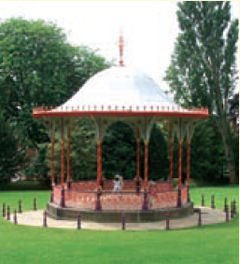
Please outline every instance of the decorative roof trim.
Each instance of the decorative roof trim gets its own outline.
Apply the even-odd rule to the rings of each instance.
[[[46,106],[38,107],[33,109],[33,118],[48,117],[82,117],[99,116],[107,117],[105,116],[114,117],[118,117],[122,116],[127,117],[153,116],[166,117],[193,117],[208,118],[209,114],[208,109],[204,108],[186,109],[181,107],[159,106],[124,106],[120,107],[116,106],[98,106],[94,105],[92,106],[88,105],[86,106],[82,105],[82,106],[73,107],[63,106],[58,107]]]

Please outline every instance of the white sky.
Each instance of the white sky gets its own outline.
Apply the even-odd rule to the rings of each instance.
[[[98,53],[110,60],[114,59],[117,63],[118,59],[118,40],[120,27],[123,28],[125,42],[124,55],[124,63],[128,66],[140,69],[149,75],[159,83],[161,88],[167,90],[167,84],[162,80],[165,72],[170,62],[170,58],[174,48],[174,43],[178,33],[178,25],[176,15],[177,6],[175,1],[0,1],[0,19],[4,20],[11,17],[20,17],[35,19],[41,18],[47,21],[52,21],[64,29],[70,42],[77,45],[86,45],[94,49],[99,49]],[[232,1],[232,12],[234,17],[239,17],[239,1]]]

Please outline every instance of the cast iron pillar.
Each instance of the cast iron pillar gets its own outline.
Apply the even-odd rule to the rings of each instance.
[[[181,193],[182,181],[182,139],[179,139],[178,154],[178,190],[177,203],[177,207],[181,207],[182,205]]]
[[[102,210],[101,203],[101,199],[100,201],[101,197],[101,190],[97,190],[97,194],[96,205],[96,209],[95,207],[96,211],[101,211]]]
[[[145,150],[145,166],[144,170],[145,168],[144,177],[144,188],[147,192],[148,188],[148,151],[149,153],[148,146],[148,139],[146,139],[144,140]]]
[[[51,141],[51,179],[52,185],[55,184],[55,140],[54,136],[52,136]]]
[[[70,121],[68,122],[67,135],[67,186],[69,190],[71,187],[71,183],[70,168],[70,148],[71,132]]]
[[[97,190],[100,190],[101,186],[102,170],[102,140],[100,139],[98,139],[97,144]]]
[[[144,140],[145,152],[145,160],[144,164],[145,168],[143,169],[145,169],[144,174],[144,196],[143,205],[142,209],[144,210],[148,210],[148,139],[146,139]]]
[[[60,205],[61,207],[65,207],[65,191],[64,186],[62,186],[61,191],[61,196]]]
[[[51,164],[52,166],[51,171],[52,169],[51,174],[51,179],[52,185],[51,183],[52,187],[50,201],[53,202],[54,200],[53,187],[54,189],[55,183],[55,139],[53,135],[52,135],[51,142],[51,154],[52,164]],[[53,134],[53,132],[51,133]]]
[[[172,124],[169,124],[169,181],[171,184],[172,186],[173,170],[173,131]]]
[[[148,194],[147,190],[144,190],[144,196],[142,210],[147,211],[148,209]]]
[[[63,188],[64,185],[64,176],[65,172],[64,163],[64,121],[62,118],[61,123],[61,141],[60,139],[61,145],[61,184]]]
[[[96,206],[96,210],[99,211],[101,210],[101,203],[100,199],[101,193],[101,188],[102,170],[102,141],[103,140],[99,139],[97,141],[97,193]]]
[[[52,185],[51,193],[50,198],[50,202],[54,202],[54,185]]]
[[[187,138],[187,201],[190,202],[190,191],[189,193],[190,185],[190,150],[191,152],[190,138]]]
[[[140,157],[139,153],[140,147],[140,138],[137,138],[136,141],[136,192],[139,193],[140,191]]]

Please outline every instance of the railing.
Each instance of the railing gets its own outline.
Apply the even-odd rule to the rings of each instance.
[[[160,105],[130,105],[126,106],[122,105],[123,106],[115,105],[110,105],[106,106],[102,105],[79,105],[75,106],[42,106],[34,108],[33,109],[33,114],[36,114],[46,112],[73,112],[71,111],[78,112],[95,112],[93,111],[102,112],[174,112],[189,113],[208,114],[208,109],[206,108],[195,108],[189,109],[178,106],[166,105],[162,106]]]
[[[138,193],[143,194],[145,193],[144,189],[142,189],[138,192],[136,192],[136,189],[132,190],[120,191],[106,190],[101,190],[101,195],[108,194],[118,195],[122,195],[127,194],[125,195],[132,194],[138,194]],[[65,184],[65,188],[64,188],[66,192],[71,192],[80,193],[93,194],[97,195],[98,192],[97,189],[93,190],[78,190],[71,188],[69,190]],[[173,188],[171,187],[161,190],[157,189],[154,193],[164,193],[174,191],[172,192],[177,192],[178,188],[178,187]],[[56,189],[55,188],[59,191],[61,191],[62,187],[61,185],[56,185],[52,188]],[[187,190],[187,186],[183,185],[181,186],[181,190]],[[149,189],[147,193],[151,195],[151,187],[149,187]]]

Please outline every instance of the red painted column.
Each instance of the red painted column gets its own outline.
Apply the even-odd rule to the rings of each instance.
[[[144,187],[146,192],[148,189],[148,140],[146,140],[144,141],[145,147],[145,165],[144,163],[145,167],[144,180]]]
[[[96,208],[94,208],[98,211],[102,210],[101,209],[101,202],[100,198],[101,194],[101,186],[102,170],[102,140],[100,139],[98,139],[97,144],[97,193]]]
[[[64,142],[64,121],[62,118],[61,123],[61,141],[60,139],[61,145],[61,187],[62,185],[61,192],[61,196],[60,205],[61,207],[65,207],[65,197],[64,180],[65,182],[64,176],[65,172],[64,159],[64,150],[65,152],[64,147],[65,149]]]
[[[50,202],[54,202],[54,194],[55,178],[55,139],[53,135],[52,134],[51,143],[51,180],[52,186],[51,195]]]
[[[179,139],[178,154],[178,186],[181,187],[182,185],[182,139]]]
[[[100,149],[100,185],[101,187],[102,175],[102,142],[101,140]]]
[[[61,184],[63,187],[64,183],[64,140],[62,137],[61,142]]]
[[[67,144],[68,142],[67,147],[67,181],[69,185],[70,183],[70,178],[71,180],[70,171],[70,139],[71,135],[70,132],[71,134],[70,127],[70,122],[68,125],[68,139]],[[69,186],[70,188],[70,185]]]
[[[169,140],[169,180],[172,184],[173,170],[173,139],[172,135],[170,135]]]
[[[145,158],[144,163],[145,167],[144,176],[144,196],[142,209],[145,211],[148,210],[148,181],[148,141],[147,138],[144,142],[145,146]]]
[[[177,207],[181,208],[182,206],[181,188],[182,186],[182,138],[179,139],[178,152],[178,186],[177,203]]]
[[[187,186],[190,186],[190,155],[191,149],[190,140],[188,137],[187,142]]]
[[[140,179],[140,157],[139,153],[140,147],[140,140],[138,137],[136,140],[136,180],[139,181]]]
[[[70,181],[70,139],[68,138],[67,153],[67,181]]]
[[[52,184],[53,185],[55,185],[55,139],[56,138],[52,137],[51,142],[51,150],[52,166],[52,172],[51,170],[52,174],[51,172],[52,180],[51,178]]]
[[[97,144],[97,190],[100,190],[101,181],[102,171],[102,143],[101,139],[98,139]]]
[[[65,170],[64,165],[64,122],[62,118],[61,123],[61,141],[60,139],[61,145],[61,185],[64,186],[64,174]]]

